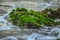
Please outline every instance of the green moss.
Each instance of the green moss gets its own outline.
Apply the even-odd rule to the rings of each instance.
[[[60,40],[60,38],[56,39],[59,40]]]
[[[56,10],[49,8],[50,9],[46,9],[41,12],[48,14],[49,17],[53,19],[60,19],[60,8],[57,8]],[[50,13],[50,14],[49,15],[49,13]]]
[[[42,12],[37,12],[33,10],[29,10],[29,12],[27,9],[23,8],[16,8],[16,10],[12,10],[12,11],[9,16],[10,18],[10,19],[14,25],[17,25],[21,27],[25,27],[26,26],[28,28],[38,28],[42,27],[42,24],[45,24],[47,26],[53,26],[55,23],[53,19],[49,17],[48,16],[48,15]]]

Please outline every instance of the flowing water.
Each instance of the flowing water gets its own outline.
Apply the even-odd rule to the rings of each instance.
[[[50,3],[45,2],[47,3],[44,2],[40,2],[40,3],[37,1],[38,2],[34,1],[35,2],[31,1],[18,1],[20,0],[16,1],[17,0],[13,1],[9,1],[7,0],[5,1],[1,1],[0,4],[0,40],[55,40],[60,37],[60,25],[55,26],[54,28],[45,26],[44,24],[42,29],[41,27],[39,30],[35,29],[22,29],[17,26],[14,25],[7,20],[10,18],[7,17],[11,11],[13,9],[17,7],[24,7],[28,9],[31,9],[36,11],[40,11],[46,9],[44,8],[48,8],[52,6],[53,5],[54,4]],[[54,8],[54,6],[57,7],[57,5],[55,5],[53,6]]]

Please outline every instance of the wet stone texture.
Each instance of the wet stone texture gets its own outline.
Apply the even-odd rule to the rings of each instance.
[[[34,32],[38,32],[38,30],[28,29],[19,30],[17,29],[11,29],[9,30],[1,30],[0,33],[0,39],[3,38],[10,36],[19,36],[29,35],[33,33]],[[18,37],[18,38],[19,38],[20,37]]]
[[[20,32],[18,30],[14,29],[10,30],[4,30],[0,31],[0,38],[6,37],[9,36],[15,36],[20,35]]]
[[[25,38],[24,37],[26,37],[27,40],[31,39],[30,40],[55,40],[55,38],[53,38],[59,36],[60,33],[60,28],[57,28],[58,26],[56,26],[56,28],[49,28],[44,26],[43,28],[40,28],[38,31],[37,29],[21,29],[21,30],[19,30],[17,28],[13,29],[13,26],[12,29],[4,29],[4,30],[0,30],[0,40],[25,40]],[[45,6],[49,6],[50,4],[47,5],[47,4],[45,5],[45,3],[42,3],[42,4],[41,3],[40,4],[38,4],[34,2],[31,2],[31,1],[30,2],[23,1],[21,2],[21,1],[18,1],[18,2],[12,2],[11,0],[8,0],[11,1],[11,2],[2,2],[0,6],[0,16],[4,15],[7,12],[8,9],[13,9],[15,7],[15,4],[17,7],[24,7],[29,9],[38,10],[40,11],[40,8],[39,7],[41,7],[41,9],[44,9],[45,8]],[[2,27],[4,25],[4,27],[3,28],[5,28],[4,22],[5,18],[3,18],[0,20],[0,27]],[[6,27],[9,27],[11,25],[10,24],[7,26]],[[2,22],[3,22],[2,24],[1,21],[2,19],[4,19]],[[10,5],[12,5],[11,7]],[[27,36],[25,36],[26,34]],[[41,6],[38,6],[41,5]],[[52,36],[54,36],[52,37]],[[30,38],[28,39],[28,38]],[[44,5],[45,5],[45,6]],[[8,18],[7,19],[8,19]],[[7,21],[7,20],[6,21]],[[59,26],[60,27],[60,26]],[[1,28],[0,28],[1,29]],[[43,38],[43,39],[42,39]]]
[[[1,4],[3,5],[0,4],[0,16],[2,16],[7,13],[8,9],[12,9],[14,7],[10,5],[5,5]]]
[[[26,39],[18,37],[13,36],[9,36],[7,37],[6,37],[2,39],[0,39],[1,40],[26,40]]]
[[[0,9],[0,16],[4,15],[2,14],[8,13],[4,10]]]

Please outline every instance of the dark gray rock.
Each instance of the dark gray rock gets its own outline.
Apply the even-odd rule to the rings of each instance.
[[[10,30],[4,30],[0,31],[0,38],[1,38],[9,36],[16,36],[20,35],[20,31],[19,31],[16,29],[12,29]]]

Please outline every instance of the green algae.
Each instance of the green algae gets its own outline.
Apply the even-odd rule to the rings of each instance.
[[[54,26],[55,24],[54,19],[50,18],[48,15],[43,12],[37,12],[33,10],[29,10],[24,8],[15,8],[17,9],[13,9],[10,13],[9,17],[11,21],[14,25],[16,25],[20,27],[33,28],[41,28],[43,23],[44,24],[47,26]]]
[[[57,38],[57,40],[60,40],[60,38]]]

